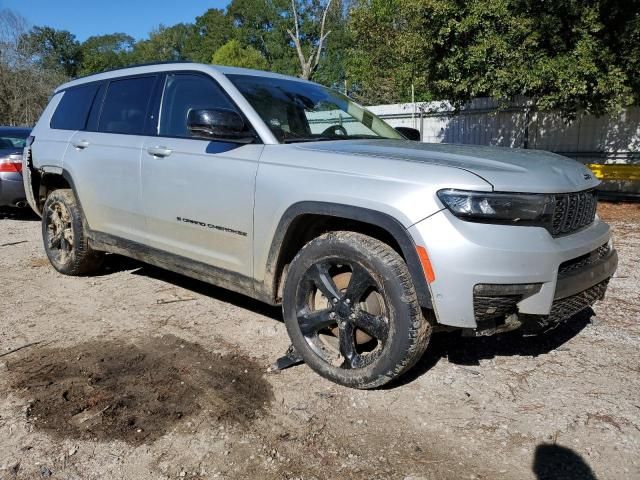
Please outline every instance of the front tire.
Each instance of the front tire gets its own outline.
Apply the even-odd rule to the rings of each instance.
[[[409,369],[419,360],[427,346],[431,331],[431,324],[423,314],[406,263],[391,247],[380,241],[362,234],[351,232],[331,232],[312,240],[296,256],[289,267],[283,295],[283,308],[285,323],[293,345],[309,367],[322,376],[344,386],[362,389],[374,388],[389,382]]]
[[[51,192],[47,198],[43,209],[42,222],[42,233],[45,251],[50,262],[57,271],[66,275],[76,276],[90,273],[100,268],[103,260],[103,253],[92,250],[88,243],[88,239],[83,224],[82,212],[71,189],[59,189]]]

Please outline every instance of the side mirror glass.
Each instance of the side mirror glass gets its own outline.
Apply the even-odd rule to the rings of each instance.
[[[191,109],[187,116],[187,126],[191,135],[195,137],[239,143],[250,143],[255,140],[255,136],[246,130],[244,121],[238,113],[232,110],[226,109]]]
[[[413,128],[407,127],[397,127],[394,129],[406,138],[406,139],[414,141],[421,141],[421,135],[419,130]]]

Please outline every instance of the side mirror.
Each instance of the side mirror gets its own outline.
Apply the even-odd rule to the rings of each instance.
[[[187,126],[189,131],[192,136],[197,137],[239,143],[250,143],[255,140],[255,136],[246,131],[244,122],[241,116],[235,111],[226,109],[191,109],[187,116]]]
[[[414,141],[421,141],[421,135],[419,130],[413,128],[407,127],[397,127],[394,129],[406,138],[406,139]]]

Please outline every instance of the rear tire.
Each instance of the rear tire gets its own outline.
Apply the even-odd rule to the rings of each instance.
[[[426,349],[431,331],[431,324],[422,312],[411,277],[405,262],[391,247],[376,239],[355,232],[331,232],[314,239],[301,249],[290,265],[284,287],[283,308],[285,323],[293,345],[309,367],[322,376],[336,383],[349,387],[363,389],[375,388],[387,383],[410,369],[420,358]]]
[[[51,192],[48,196],[43,209],[42,220],[42,233],[45,251],[50,262],[57,271],[66,275],[76,276],[90,273],[99,269],[103,261],[104,254],[93,250],[89,245],[83,223],[83,216],[71,189],[59,189]]]

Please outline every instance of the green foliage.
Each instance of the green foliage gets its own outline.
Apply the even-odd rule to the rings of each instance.
[[[298,74],[299,66],[286,29],[291,26],[290,18],[292,14],[290,0],[232,0],[227,9],[227,13],[234,26],[234,36],[241,44],[250,46],[258,50],[267,61],[271,71],[292,75]]]
[[[344,67],[349,41],[349,35],[346,28],[349,0],[293,0],[291,4],[290,17],[294,16],[288,27],[288,33],[292,44],[295,48],[299,66],[298,73],[301,78],[317,80],[333,86],[344,83],[345,76]],[[296,15],[292,15],[294,7],[296,12],[298,21],[296,26]]]
[[[106,35],[96,36],[89,37],[81,46],[82,54],[82,62],[79,71],[80,75],[85,75],[111,69],[123,67],[132,63],[133,59],[132,53],[135,43],[134,38],[123,33],[115,33]]]
[[[215,52],[212,58],[212,63],[222,65],[263,70],[268,69],[268,63],[259,51],[254,48],[249,46],[243,47],[239,41],[234,39],[228,42]]]
[[[368,104],[385,103],[393,103],[410,100],[411,84],[415,85],[418,95],[417,100],[431,100],[430,93],[427,89],[424,74],[427,66],[428,40],[424,38],[421,30],[426,30],[424,22],[418,16],[413,1],[411,4],[394,0],[371,0],[361,2],[351,13],[349,28],[352,40],[352,46],[349,50],[347,60],[347,77],[351,87],[350,93]]]
[[[49,27],[40,27],[36,26],[29,32],[23,35],[21,39],[22,44],[21,48],[34,58],[34,59],[43,69],[59,70],[68,76],[73,76],[77,75],[82,57],[82,53],[80,45],[73,34],[64,30],[59,30]]]
[[[582,109],[597,114],[612,112],[630,103],[640,102],[640,0],[333,0],[325,28],[326,38],[319,65],[311,72],[315,81],[341,89],[346,88],[364,103],[390,103],[410,100],[412,84],[418,101],[445,99],[460,105],[474,97],[489,96],[507,102],[519,96],[529,97],[538,109],[560,109],[567,117]],[[21,31],[19,53],[43,71],[73,77],[137,63],[184,60],[246,66],[292,75],[300,75],[301,63],[288,30],[295,30],[291,0],[232,0],[225,10],[209,9],[191,23],[157,27],[146,39],[137,42],[125,33],[95,36],[80,44],[70,32],[43,26]],[[319,43],[321,17],[328,0],[294,0],[299,19],[301,52],[307,59]]]
[[[590,1],[560,0],[549,2],[534,0],[472,0],[465,2],[454,0],[370,0],[361,2],[352,14],[350,25],[354,41],[348,64],[350,77],[363,97],[374,102],[409,100],[409,86],[414,83],[420,100],[448,99],[460,104],[475,97],[488,96],[507,101],[519,95],[530,97],[539,109],[560,109],[568,117],[581,108],[596,114],[613,111],[632,101],[632,85],[629,53],[622,54],[616,45],[622,43],[634,52],[637,63],[638,1]],[[633,22],[622,21],[625,16]]]
[[[164,61],[175,61],[188,60],[188,47],[195,31],[195,25],[180,23],[170,27],[162,25],[159,26],[151,32],[148,39],[137,42],[133,50],[133,58],[136,63],[146,63]]]
[[[346,65],[352,40],[350,31],[347,27],[349,18],[348,15],[350,2],[347,0],[335,0],[328,13],[326,30],[330,32],[326,39],[320,63],[313,77],[314,81],[343,91],[347,77],[346,70]],[[319,33],[319,26],[317,22],[312,25],[317,33]],[[303,21],[304,28],[307,28]]]
[[[234,28],[231,19],[223,10],[217,9],[209,9],[203,15],[196,18],[195,27],[192,34],[186,41],[186,56],[191,60],[198,62],[208,63],[216,51],[231,39],[234,33]]]

